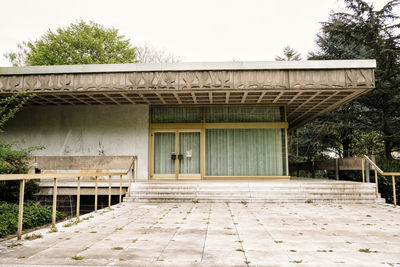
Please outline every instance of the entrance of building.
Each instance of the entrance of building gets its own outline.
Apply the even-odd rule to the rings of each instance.
[[[152,167],[153,179],[201,179],[201,138],[202,130],[190,129],[191,130],[180,129],[178,130],[154,130],[152,133],[152,150],[153,154],[152,161]]]

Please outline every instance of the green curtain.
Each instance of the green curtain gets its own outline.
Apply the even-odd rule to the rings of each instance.
[[[208,129],[206,132],[206,176],[279,176],[286,175],[285,171],[284,132],[280,129]]]
[[[206,122],[212,123],[227,122],[280,122],[285,121],[284,112],[284,107],[272,106],[268,107],[262,106],[255,107],[249,106],[240,106],[238,107],[212,107],[206,108]]]
[[[155,132],[154,135],[154,174],[171,174],[175,173],[174,161],[171,158],[171,153],[175,151],[175,133],[171,132],[165,132],[159,133]]]
[[[180,173],[185,174],[196,174],[200,173],[200,132],[180,132],[180,152],[183,156],[183,158],[180,162]]]
[[[202,108],[177,107],[158,108],[152,108],[151,117],[151,121],[154,123],[198,123],[202,122],[203,117],[203,113]]]

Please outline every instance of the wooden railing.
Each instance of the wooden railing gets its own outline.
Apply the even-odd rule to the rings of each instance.
[[[378,197],[378,177],[377,173],[379,172],[381,175],[386,176],[390,176],[392,177],[393,197],[393,203],[395,208],[397,206],[396,191],[396,185],[395,178],[396,176],[400,176],[400,172],[384,172],[377,166],[375,162],[371,160],[368,156],[364,155],[361,160],[362,168],[362,178],[363,184],[365,181],[365,165],[366,161],[373,166],[375,173],[376,194]]]
[[[25,174],[6,174],[0,175],[0,181],[20,181],[19,204],[17,239],[20,240],[22,235],[24,194],[26,180],[43,179],[54,179],[53,190],[52,217],[52,228],[55,228],[56,220],[57,196],[57,179],[64,179],[77,178],[77,195],[76,218],[79,221],[80,211],[80,186],[81,178],[89,177],[95,180],[95,195],[94,212],[97,212],[98,196],[98,180],[108,176],[108,207],[111,208],[111,182],[113,177],[119,176],[119,204],[122,204],[122,175],[129,175],[128,194],[130,196],[131,185],[132,181],[132,169],[134,165],[135,176],[135,180],[137,180],[138,168],[138,162],[137,157],[133,157],[132,163],[126,172],[106,172],[96,171],[90,172],[60,173]]]

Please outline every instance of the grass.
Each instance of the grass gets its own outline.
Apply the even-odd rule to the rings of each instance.
[[[121,227],[119,227],[115,229],[115,231],[119,231],[124,229]]]
[[[27,240],[34,240],[39,238],[43,238],[43,235],[41,234],[32,234],[30,235],[26,235],[24,238]]]
[[[325,250],[317,250],[317,252],[333,252],[333,250],[327,250],[323,249]]]
[[[79,255],[74,255],[76,256],[71,257],[71,259],[76,260],[82,260],[85,258]]]
[[[278,244],[283,243],[283,241],[278,240],[274,240],[274,242]]]
[[[79,220],[74,220],[76,221],[71,221],[63,225],[63,227],[70,227],[74,225],[76,225],[81,221]]]
[[[240,252],[244,252],[242,253],[246,252],[242,249],[236,249],[236,251]]]
[[[115,250],[123,250],[123,248],[121,247],[115,247],[111,249]]]
[[[241,205],[242,204],[246,206],[248,203],[247,201],[241,201]]]
[[[298,264],[302,263],[302,260],[294,260],[289,262],[294,263]]]
[[[306,203],[310,203],[308,204],[313,203],[313,200],[309,199],[308,199],[304,202]]]
[[[22,246],[22,243],[16,242],[12,242],[11,244],[6,247],[11,248],[13,248],[18,246]]]
[[[372,251],[368,248],[363,248],[365,249],[360,249],[357,251],[364,253],[378,253],[378,251]]]
[[[47,232],[49,233],[53,233],[58,232],[58,229],[54,227],[53,227]]]

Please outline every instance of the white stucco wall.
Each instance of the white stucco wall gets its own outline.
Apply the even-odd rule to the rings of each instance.
[[[139,163],[138,174],[139,181],[148,179],[148,151],[149,121],[149,105],[103,105],[101,106],[58,106],[26,107],[18,113],[16,117],[6,124],[5,131],[0,138],[4,140],[25,140],[24,146],[44,145],[45,149],[33,152],[37,156],[94,156],[101,155],[114,156],[137,155]]]

